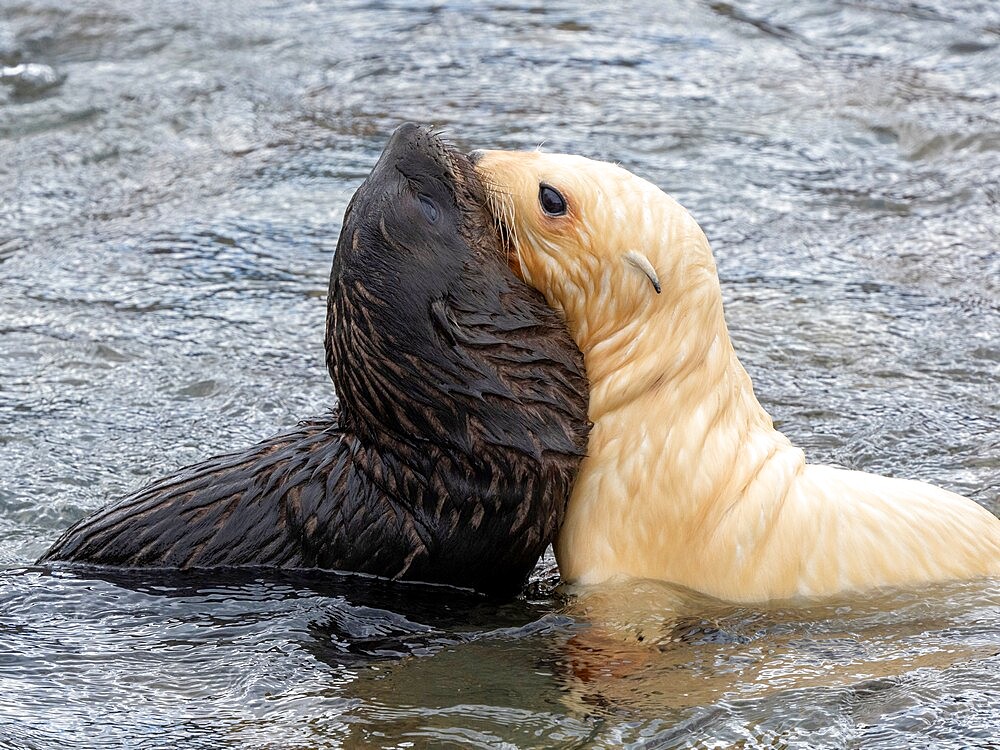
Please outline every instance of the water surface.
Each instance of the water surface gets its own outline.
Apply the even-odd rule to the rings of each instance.
[[[552,561],[542,561],[524,598],[502,606],[446,591],[346,577],[105,575],[34,568],[32,563],[71,521],[155,477],[214,453],[251,443],[330,408],[336,399],[323,364],[324,291],[343,210],[395,125],[406,119],[441,125],[461,147],[538,147],[614,160],[665,188],[694,212],[716,249],[733,338],[766,408],[813,460],[935,482],[1000,512],[1000,10],[990,2],[686,2],[571,3],[195,2],[0,0],[0,748],[422,747],[999,748],[1000,736],[1000,582],[958,584],[794,607],[729,607],[659,584],[641,583],[584,595],[556,591]]]

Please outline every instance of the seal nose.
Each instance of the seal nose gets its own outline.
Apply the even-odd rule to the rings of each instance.
[[[426,128],[411,122],[406,122],[396,128],[389,140],[384,152],[400,151],[409,146],[423,144],[429,139],[430,133]]]
[[[480,160],[485,154],[485,150],[481,149],[476,149],[466,154],[473,165],[477,164]]]

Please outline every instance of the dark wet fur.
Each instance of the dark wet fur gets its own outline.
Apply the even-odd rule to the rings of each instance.
[[[114,566],[184,568],[269,567],[358,571],[393,578],[445,583],[505,596],[517,591],[559,527],[587,438],[587,388],[581,357],[559,319],[536,292],[514,278],[504,261],[480,185],[469,160],[423,129],[408,124],[397,130],[374,170],[348,206],[331,276],[326,335],[327,363],[340,400],[339,411],[241,452],[214,458],[178,472],[78,522],[41,558]],[[428,222],[417,195],[427,196],[439,210],[436,224]]]

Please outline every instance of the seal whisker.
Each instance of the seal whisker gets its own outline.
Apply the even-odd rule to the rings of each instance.
[[[501,194],[492,189],[487,189],[487,198],[488,208],[493,218],[494,223],[496,226],[504,254],[504,261],[509,267],[512,249],[509,228],[509,223],[505,221],[503,217],[505,201],[501,201]]]
[[[511,196],[487,186],[487,199],[488,207],[499,234],[501,243],[503,247],[505,262],[509,268],[513,251],[512,223],[509,219],[507,208]]]
[[[498,183],[493,181],[487,176],[482,176],[481,181],[488,192],[504,196],[509,198],[513,198],[513,194],[511,190],[507,189]]]
[[[510,233],[511,241],[508,245],[508,250],[509,254],[507,260],[509,265],[511,258],[511,254],[517,261],[519,270],[522,277],[527,278],[527,273],[522,259],[518,250],[521,246],[521,242],[518,232],[518,225],[515,214],[516,206],[513,196],[507,196],[504,207],[505,220],[508,231]]]

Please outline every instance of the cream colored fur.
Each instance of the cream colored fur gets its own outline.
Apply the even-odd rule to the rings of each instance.
[[[1000,520],[969,499],[927,484],[806,463],[803,453],[773,427],[733,349],[723,315],[721,292],[712,253],[702,230],[686,210],[652,184],[616,166],[576,156],[486,151],[476,166],[492,189],[497,217],[509,230],[516,255],[511,264],[561,312],[584,356],[591,387],[590,418],[595,425],[555,550],[564,579],[589,584],[624,576],[668,580],[730,601],[749,602],[1000,574]],[[552,218],[541,211],[538,198],[540,182],[553,186],[567,198],[568,215]],[[647,258],[663,291],[658,294],[634,254]]]

